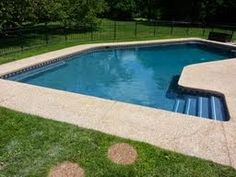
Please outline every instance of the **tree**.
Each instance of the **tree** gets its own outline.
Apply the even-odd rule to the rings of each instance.
[[[106,16],[113,19],[120,20],[128,20],[132,19],[135,13],[137,12],[136,7],[136,0],[106,0],[106,1],[108,5],[108,9],[106,13]]]
[[[33,18],[33,10],[30,4],[31,2],[30,0],[26,0],[16,1],[15,0],[7,1],[6,0],[0,2],[0,24],[2,28],[4,27],[8,27],[21,26],[23,23],[28,21]]]
[[[104,11],[105,7],[105,1],[103,0],[68,0],[65,7],[66,7],[66,19],[71,23],[73,23],[77,25],[81,25],[91,24],[95,25],[98,23],[97,14],[101,13]]]
[[[160,19],[161,17],[161,0],[147,0],[145,1],[141,0],[137,0],[137,5],[138,9],[140,9],[139,13],[137,13],[143,17],[147,18],[149,20],[156,19]]]
[[[236,1],[234,0],[201,0],[200,17],[202,19],[205,21],[210,22],[231,22],[236,23],[236,18],[235,14],[236,10]]]
[[[169,20],[199,21],[208,22],[217,22],[236,23],[236,18],[235,14],[236,10],[236,0],[144,0],[71,0],[0,0],[0,29],[22,26],[27,23],[46,23],[54,21],[63,23],[65,26],[70,25],[86,25],[91,24],[96,25],[99,21],[97,17],[101,13],[105,12],[103,15],[108,18],[119,20],[128,20],[137,17],[142,17],[150,20],[154,19]]]
[[[31,0],[31,4],[30,4],[33,10],[34,18],[35,16],[34,20],[38,23],[42,23],[41,22],[47,23],[51,21],[57,21],[60,19],[60,15],[61,15],[63,10],[62,9],[62,0]]]
[[[20,26],[25,25],[23,24],[27,22],[36,23],[46,23],[53,21],[59,21],[65,24],[71,24],[75,25],[82,24],[91,24],[91,23],[95,24],[98,22],[97,15],[103,12],[105,8],[105,0],[20,0],[22,1],[16,0],[5,0],[0,2],[0,27],[2,28],[6,27],[7,28],[11,26]]]

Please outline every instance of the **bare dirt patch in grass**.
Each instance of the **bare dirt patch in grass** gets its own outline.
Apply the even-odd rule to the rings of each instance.
[[[134,147],[126,143],[119,143],[111,146],[108,150],[108,158],[115,163],[125,165],[133,164],[136,160],[138,155],[136,149],[135,151]]]
[[[60,164],[51,169],[49,173],[48,177],[84,177],[85,175],[84,171],[78,164],[70,162],[64,162]]]
[[[2,162],[0,162],[0,171],[5,169],[6,166],[7,165]]]

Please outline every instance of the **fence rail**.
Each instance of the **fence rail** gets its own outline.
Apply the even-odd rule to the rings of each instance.
[[[9,54],[31,49],[39,47],[47,47],[47,46],[65,42],[69,42],[82,43],[97,41],[108,41],[131,40],[148,38],[152,38],[159,39],[157,38],[184,37],[199,37],[206,38],[211,31],[217,31],[222,32],[229,33],[233,35],[233,39],[236,40],[236,36],[235,33],[236,29],[236,25],[234,26],[214,24],[215,25],[210,24],[206,25],[199,23],[181,22],[171,21],[155,21],[151,22],[143,21],[130,21],[126,22],[118,21],[106,21],[96,27],[91,25],[79,26],[71,28],[58,25],[39,25],[31,27],[26,27],[18,29],[12,29],[4,30],[0,35],[0,56],[8,55]]]

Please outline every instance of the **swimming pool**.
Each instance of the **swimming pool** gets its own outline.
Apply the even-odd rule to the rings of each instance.
[[[197,42],[187,42],[183,43],[165,44],[151,46],[142,46],[118,47],[106,49],[98,49],[94,51],[87,52],[73,56],[68,59],[59,61],[53,64],[9,77],[8,79],[30,84],[72,92],[130,103],[167,110],[202,117],[220,120],[227,120],[228,118],[225,104],[223,99],[215,95],[203,93],[193,93],[184,91],[178,87],[177,83],[183,67],[192,64],[220,60],[235,57],[235,54],[228,49],[221,48],[203,43]]]

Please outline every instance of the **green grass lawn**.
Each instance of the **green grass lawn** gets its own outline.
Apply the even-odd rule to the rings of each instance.
[[[38,34],[34,33],[26,35],[23,41],[10,40],[6,41],[1,41],[0,46],[0,53],[6,51],[20,51],[22,43],[24,47],[28,49],[21,52],[15,52],[8,54],[4,55],[0,55],[0,64],[6,63],[12,61],[39,54],[72,46],[87,43],[109,42],[118,41],[127,41],[142,40],[165,39],[171,38],[190,37],[196,37],[207,38],[208,34],[212,29],[208,28],[205,29],[193,27],[188,28],[186,27],[174,27],[171,34],[171,28],[166,26],[154,26],[146,22],[138,22],[136,30],[135,29],[135,21],[121,22],[123,21],[116,22],[116,32],[114,36],[114,22],[109,20],[103,19],[101,24],[98,29],[92,33],[90,32],[70,33],[66,36],[67,40],[65,42],[65,35],[61,34],[53,33],[48,36],[49,40],[47,46],[45,40],[45,34]],[[222,31],[226,32],[226,30],[214,29],[218,31]],[[234,36],[234,41],[236,38],[236,33]],[[52,30],[53,32],[53,24],[52,26]]]
[[[152,177],[156,176],[165,177],[213,177],[231,177],[236,176],[236,171],[232,168],[216,164],[212,162],[168,151],[143,143],[128,140],[90,130],[79,128],[76,126],[44,119],[38,117],[12,111],[4,108],[0,108],[0,177],[23,176],[46,177],[50,169],[55,165],[64,161],[69,161],[77,163],[85,170],[86,176],[97,177],[123,177],[148,176]],[[118,165],[113,163],[107,159],[107,149],[111,144],[123,142],[129,143],[135,147],[138,153],[138,158],[135,164],[126,166],[122,165]]]

